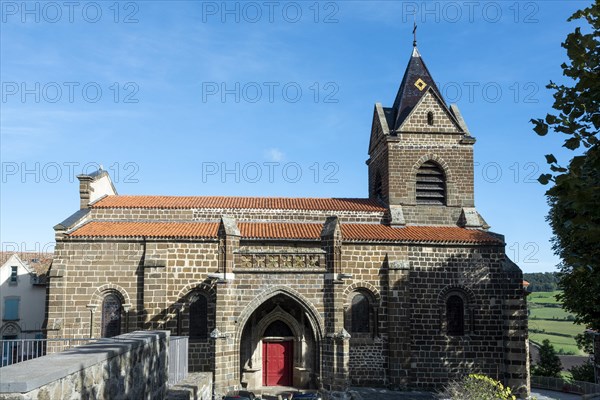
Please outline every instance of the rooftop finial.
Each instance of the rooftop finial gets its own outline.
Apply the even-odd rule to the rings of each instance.
[[[414,38],[413,43],[413,47],[415,47],[417,46],[416,31],[417,29],[416,18],[414,22],[413,35]]]

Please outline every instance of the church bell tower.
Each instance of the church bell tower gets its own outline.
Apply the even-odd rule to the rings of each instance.
[[[369,197],[377,200],[389,208],[389,224],[393,226],[416,225],[456,225],[471,228],[487,228],[488,226],[475,209],[474,200],[473,165],[473,146],[476,139],[471,136],[457,106],[446,104],[416,45],[415,40],[411,56],[392,107],[384,107],[379,103],[375,104],[367,162],[369,175]]]

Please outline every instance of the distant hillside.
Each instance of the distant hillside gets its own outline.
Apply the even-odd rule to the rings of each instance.
[[[557,273],[553,272],[547,272],[543,273],[524,273],[523,278],[530,283],[528,290],[531,292],[549,292],[559,290],[558,283],[558,278]]]

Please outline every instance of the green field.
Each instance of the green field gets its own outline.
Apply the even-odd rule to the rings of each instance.
[[[555,333],[566,334],[573,337],[578,334],[583,332],[585,329],[581,325],[577,325],[570,321],[562,321],[558,320],[554,321],[550,320],[529,320],[529,329],[536,329],[545,331],[546,334]]]
[[[575,355],[587,355],[578,349],[573,338],[546,334],[530,333],[529,339],[539,345],[541,345],[543,340],[548,339],[554,347],[557,352],[562,349],[564,353],[571,353]]]
[[[529,316],[530,320],[538,318],[543,319],[551,319],[566,320],[568,316],[573,314],[566,311],[561,308],[555,308],[543,307],[539,306],[539,308],[530,307],[530,311]]]
[[[555,307],[546,307],[543,305],[550,305],[561,304],[555,299],[555,295],[560,292],[557,291],[553,292],[539,292],[531,293],[527,298],[529,306],[529,334],[530,340],[540,345],[544,339],[548,339],[558,353],[561,349],[564,354],[586,355],[577,348],[574,336],[586,330],[583,326],[574,324],[573,322],[565,319],[571,314],[561,308]],[[570,337],[560,336],[553,333],[558,333],[564,335],[568,335]],[[544,331],[543,333],[533,332],[532,330]]]
[[[562,291],[555,291],[553,292],[535,292],[530,294],[527,299],[529,303],[548,304],[559,304],[559,303],[554,296]]]

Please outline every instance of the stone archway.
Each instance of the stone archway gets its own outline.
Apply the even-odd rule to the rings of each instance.
[[[310,320],[306,308],[295,299],[282,292],[267,299],[254,310],[246,321],[242,331],[239,351],[241,374],[241,385],[251,388],[256,388],[268,385],[276,385],[293,386],[299,388],[315,387],[319,376],[319,341],[312,327],[315,322]],[[282,353],[275,355],[277,361],[287,365],[289,356],[289,379],[283,375],[281,380],[268,380],[266,367],[269,355],[264,353],[270,348],[275,349],[279,348]],[[281,328],[273,329],[274,325]],[[283,367],[287,371],[288,366]]]

